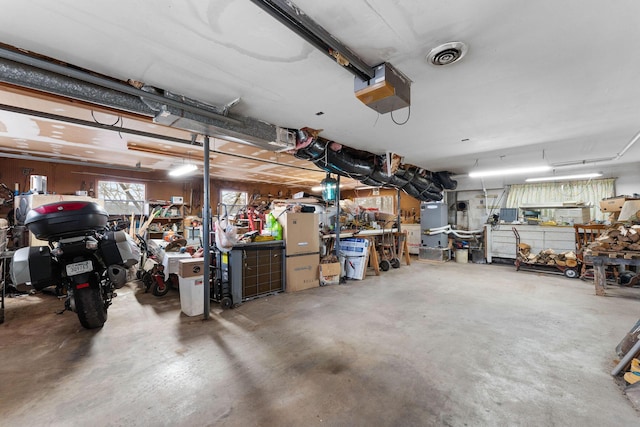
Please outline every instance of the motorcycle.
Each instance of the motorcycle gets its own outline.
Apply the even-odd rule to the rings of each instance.
[[[54,285],[66,295],[64,312],[68,310],[76,313],[82,326],[88,329],[101,328],[107,320],[107,310],[116,294],[114,290],[121,287],[127,282],[127,268],[138,263],[138,255],[134,253],[135,244],[123,230],[112,231],[107,229],[108,213],[99,204],[86,201],[62,201],[40,206],[27,212],[24,225],[39,239],[48,241],[49,246],[35,246],[22,248],[15,251],[12,261],[11,270],[13,284],[26,283],[38,290]]]

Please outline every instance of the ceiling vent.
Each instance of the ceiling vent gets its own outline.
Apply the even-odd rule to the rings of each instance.
[[[430,51],[426,58],[431,65],[440,66],[448,65],[456,62],[463,58],[467,52],[468,48],[463,42],[448,42],[435,48]]]

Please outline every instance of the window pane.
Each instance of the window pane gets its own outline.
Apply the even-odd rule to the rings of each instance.
[[[98,181],[98,198],[103,199],[105,208],[110,215],[131,215],[132,213],[138,215],[144,214],[144,208],[146,197],[146,185],[138,183],[130,183],[114,181]]]
[[[221,208],[220,213],[221,217],[225,215],[234,216],[243,209],[245,208],[248,202],[248,193],[244,192],[229,190],[221,190],[221,202],[223,205]]]

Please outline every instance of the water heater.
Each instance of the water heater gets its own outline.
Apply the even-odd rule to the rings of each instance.
[[[30,175],[30,190],[35,193],[43,194],[47,194],[47,176],[37,175]]]

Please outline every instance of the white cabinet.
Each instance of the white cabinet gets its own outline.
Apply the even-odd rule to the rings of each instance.
[[[407,241],[409,253],[417,255],[419,254],[419,249],[421,245],[421,228],[420,224],[401,224],[401,229],[407,232]]]
[[[512,227],[516,228],[520,236],[520,242],[525,243],[531,246],[531,253],[536,254],[543,250],[550,248],[557,252],[571,251],[575,250],[575,231],[573,227],[553,226],[523,225],[519,225],[503,224],[493,228],[487,224],[485,227],[488,248],[487,253],[487,262],[492,262],[492,257],[516,259],[516,237]]]

